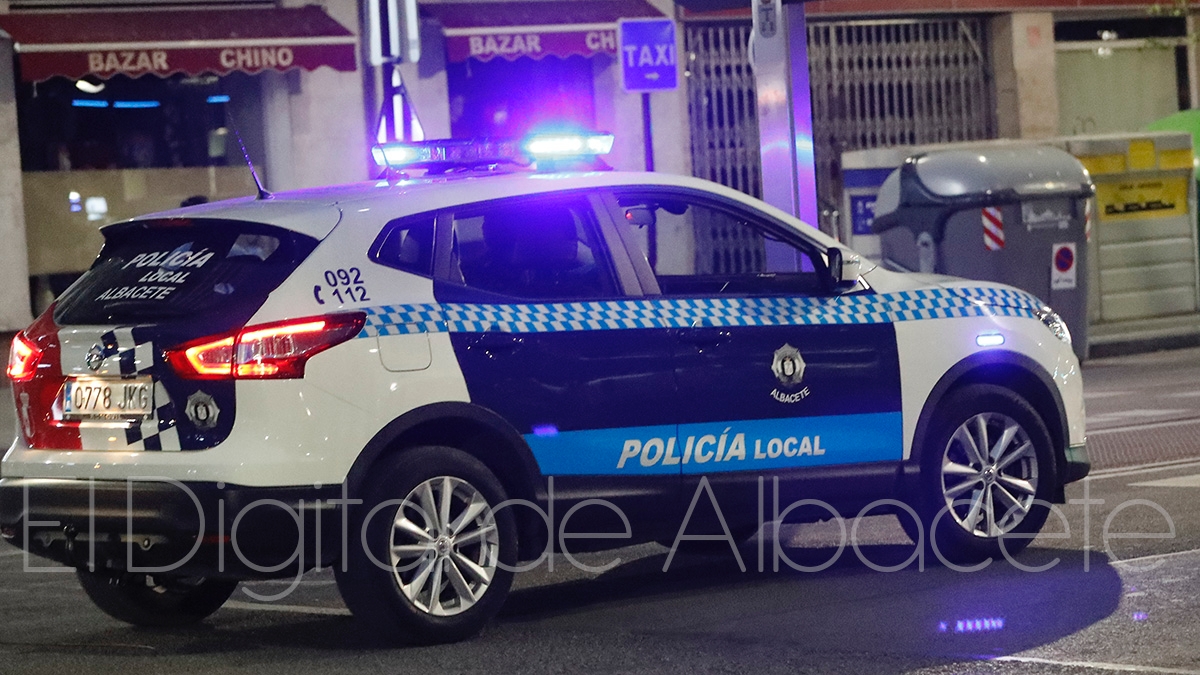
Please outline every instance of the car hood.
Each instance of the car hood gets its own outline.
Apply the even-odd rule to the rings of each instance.
[[[1031,301],[1044,306],[1044,301],[1025,291],[997,282],[969,279],[947,275],[894,272],[877,266],[862,276],[877,293],[898,293],[923,290],[978,289],[991,289],[1007,292],[994,294],[982,294],[977,298],[996,306],[1027,306]]]

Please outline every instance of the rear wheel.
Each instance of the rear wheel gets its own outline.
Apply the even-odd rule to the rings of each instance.
[[[1048,502],[1057,479],[1049,435],[1039,415],[1023,398],[1004,388],[990,385],[969,385],[951,393],[933,419],[929,445],[925,448],[916,506],[930,551],[953,563],[969,563],[1001,555],[1000,539],[1004,538],[1004,551],[1013,554],[1028,546],[1032,534],[1039,532],[1048,514]],[[914,541],[921,535],[909,516],[902,514],[899,518]]]
[[[198,622],[217,611],[228,599],[236,588],[238,581],[177,576],[122,573],[92,572],[80,567],[76,573],[85,592],[97,607],[114,618],[134,625],[146,627],[177,627]]]
[[[366,488],[363,502],[352,515],[347,558],[335,569],[339,588],[349,609],[373,631],[392,640],[424,644],[457,641],[475,635],[499,610],[509,591],[517,550],[516,524],[510,509],[492,511],[507,498],[499,481],[480,461],[462,451],[444,447],[422,447],[385,460],[376,477]]]

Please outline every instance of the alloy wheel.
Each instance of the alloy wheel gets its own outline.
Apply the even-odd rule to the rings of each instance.
[[[421,483],[410,492],[398,509],[393,520],[390,555],[394,578],[403,595],[419,610],[435,616],[453,616],[468,610],[487,592],[498,569],[499,534],[490,505],[482,494],[468,482],[451,476],[438,476]]]
[[[943,453],[941,469],[941,482],[944,501],[950,515],[965,530],[978,537],[997,537],[1011,531],[1020,524],[1033,507],[1038,487],[1038,467],[1036,449],[1027,431],[1012,418],[1000,413],[979,413],[964,421],[950,437]]]

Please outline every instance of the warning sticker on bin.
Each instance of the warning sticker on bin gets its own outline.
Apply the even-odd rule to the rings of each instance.
[[[1077,278],[1076,243],[1059,243],[1052,246],[1051,276],[1051,290],[1070,290],[1077,288]]]
[[[987,250],[996,251],[1002,250],[1005,246],[1005,239],[1003,217],[1001,209],[997,207],[983,207],[981,214],[981,219],[983,230],[984,245]]]

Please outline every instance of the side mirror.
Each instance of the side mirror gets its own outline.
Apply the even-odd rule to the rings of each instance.
[[[861,257],[855,254],[845,257],[842,248],[834,247],[827,250],[829,285],[831,289],[842,291],[851,289],[858,283],[861,272],[862,264]]]
[[[625,211],[625,219],[631,224],[638,227],[651,226],[655,225],[656,221],[656,216],[653,209],[642,206],[629,207]]]

